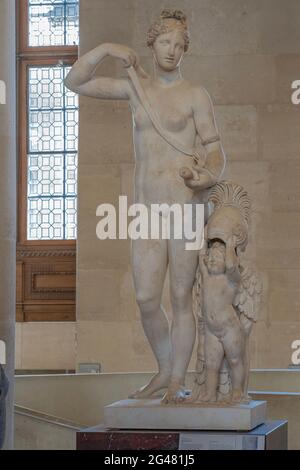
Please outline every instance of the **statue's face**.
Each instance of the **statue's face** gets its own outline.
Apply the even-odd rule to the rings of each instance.
[[[212,245],[209,249],[207,264],[207,266],[209,273],[214,274],[223,274],[225,271],[226,266],[225,265],[225,256],[226,248],[224,244],[217,242]]]
[[[185,43],[183,33],[178,29],[173,29],[172,31],[165,33],[159,35],[156,39],[153,45],[153,50],[156,61],[160,67],[166,71],[171,71],[178,67],[180,63],[183,56],[184,52]]]

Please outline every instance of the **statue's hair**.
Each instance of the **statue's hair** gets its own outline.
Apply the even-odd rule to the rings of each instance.
[[[210,192],[209,196],[209,200],[214,204],[215,209],[228,205],[236,207],[240,210],[244,219],[248,225],[250,221],[251,206],[251,202],[247,192],[243,187],[235,183],[230,182],[226,181],[222,181],[214,186]]]
[[[159,35],[169,32],[173,29],[177,28],[181,30],[183,34],[185,44],[184,49],[185,53],[188,49],[190,41],[189,31],[188,31],[186,15],[180,10],[163,10],[159,17],[150,28],[147,35],[147,46],[150,47],[152,46]],[[176,26],[173,26],[171,29],[169,24],[164,20],[171,19],[176,20]]]

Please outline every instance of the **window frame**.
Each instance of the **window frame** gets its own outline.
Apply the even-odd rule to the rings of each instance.
[[[55,65],[59,62],[70,65],[78,59],[78,46],[48,46],[32,47],[28,45],[28,0],[10,0],[16,3],[17,22],[18,26],[17,31],[17,108],[18,112],[17,123],[17,150],[18,154],[17,171],[17,216],[18,220],[17,231],[17,257],[16,269],[17,273],[16,286],[16,322],[76,322],[76,239],[27,240],[27,207],[28,155],[27,151],[28,135],[28,86],[27,71],[29,66]]]
[[[18,44],[18,53],[17,55],[18,63],[18,152],[19,156],[18,161],[18,241],[22,246],[41,247],[45,249],[52,247],[76,247],[76,239],[72,240],[65,239],[45,240],[28,240],[27,235],[27,206],[28,202],[27,197],[28,167],[28,157],[27,153],[28,141],[28,90],[27,69],[32,65],[38,66],[49,65],[54,65],[59,62],[65,64],[72,65],[78,58],[78,46],[48,46],[32,47],[28,46],[28,0],[16,0],[19,29]]]

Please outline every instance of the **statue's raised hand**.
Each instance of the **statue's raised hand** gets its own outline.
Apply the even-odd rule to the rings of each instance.
[[[132,66],[136,68],[139,64],[139,58],[137,54],[134,50],[127,46],[119,44],[108,44],[107,47],[108,51],[107,49],[108,54],[112,57],[117,58],[122,60],[126,68]]]
[[[140,65],[140,61],[139,57],[135,51],[129,47],[124,45],[118,44],[110,43],[106,45],[107,53],[110,56],[122,60],[125,68],[134,67],[138,75],[143,78],[149,77]]]

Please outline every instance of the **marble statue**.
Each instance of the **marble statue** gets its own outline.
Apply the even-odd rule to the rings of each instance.
[[[199,264],[195,287],[195,312],[198,322],[198,348],[195,384],[189,401],[196,402],[215,402],[244,403],[249,401],[247,393],[249,370],[249,336],[258,311],[262,289],[261,281],[257,273],[248,266],[242,264],[240,257],[247,245],[248,239],[250,208],[250,201],[247,193],[240,185],[223,181],[213,186],[208,199],[214,206],[214,210],[207,223],[205,230],[206,245],[201,251],[199,258]]]
[[[220,180],[225,166],[225,157],[215,121],[212,102],[206,90],[197,85],[193,85],[183,78],[181,71],[181,63],[189,46],[189,35],[186,16],[180,11],[164,10],[148,32],[147,43],[154,58],[154,77],[145,74],[136,51],[124,45],[108,43],[102,44],[84,55],[74,64],[65,81],[67,87],[80,95],[109,100],[128,100],[132,112],[135,159],[135,202],[142,203],[149,207],[153,204],[194,204],[206,202],[208,190]],[[196,327],[192,304],[192,293],[198,262],[198,252],[185,250],[185,240],[172,239],[148,240],[140,239],[132,241],[131,254],[133,275],[137,301],[141,314],[142,324],[158,365],[158,371],[146,385],[131,396],[137,398],[148,398],[159,390],[166,389],[162,403],[179,403],[185,400],[184,381],[195,341]],[[95,71],[107,56],[123,61],[128,71],[128,79],[96,76]],[[173,313],[171,326],[160,301],[168,268],[170,279],[170,294]],[[199,139],[202,145],[198,152],[195,144]]]

